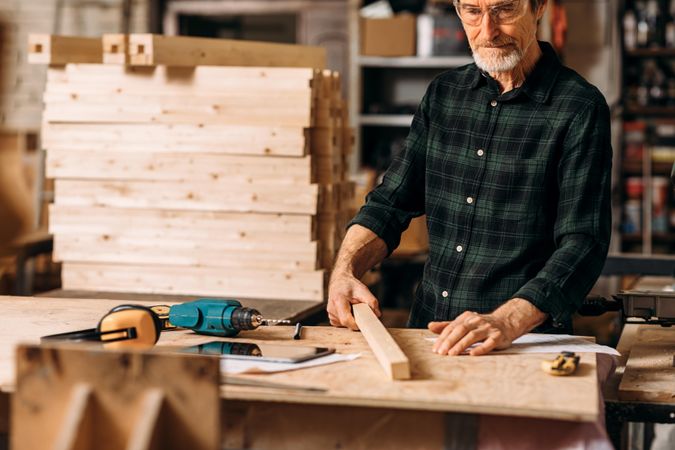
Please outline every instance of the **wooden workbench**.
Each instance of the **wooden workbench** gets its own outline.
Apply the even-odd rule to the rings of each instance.
[[[615,447],[622,448],[625,437],[624,429],[627,422],[639,422],[675,423],[675,365],[673,364],[675,356],[675,327],[666,328],[654,325],[625,324],[617,348],[621,355],[618,359],[616,370],[604,386],[603,393],[606,405],[607,429]]]
[[[266,448],[282,427],[290,437],[295,432],[307,434],[307,427],[322,422],[328,431],[317,434],[309,446],[334,445],[338,436],[363,442],[363,436],[354,434],[361,424],[367,424],[359,432],[375,433],[383,447],[391,438],[393,444],[404,445],[406,436],[423,434],[427,443],[448,445],[448,430],[455,426],[472,427],[464,419],[481,414],[590,422],[598,419],[598,396],[595,355],[583,353],[578,373],[571,377],[551,377],[540,369],[541,360],[554,355],[502,355],[446,357],[431,353],[430,331],[394,328],[391,333],[411,361],[412,380],[389,382],[360,333],[328,327],[304,327],[301,341],[292,341],[293,328],[278,326],[241,333],[237,340],[275,342],[293,345],[333,346],[341,353],[361,353],[361,357],[353,361],[277,374],[236,376],[253,382],[257,380],[287,385],[289,389],[223,385],[221,391],[224,402],[223,425],[227,447]],[[86,301],[71,299],[0,297],[0,311],[5,325],[0,330],[0,390],[11,393],[14,382],[13,352],[17,342],[35,342],[43,335],[95,326],[101,316],[120,302],[116,300]],[[209,341],[214,338],[183,331],[163,332],[159,346],[186,346]],[[306,391],[307,387],[322,388],[323,392]],[[388,437],[382,440],[383,429]],[[158,302],[139,302],[146,305]]]

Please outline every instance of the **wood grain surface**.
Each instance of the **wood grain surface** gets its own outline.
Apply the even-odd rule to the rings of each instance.
[[[581,354],[581,366],[573,377],[553,377],[540,370],[541,359],[552,359],[553,355],[492,355],[480,357],[461,356],[455,357],[440,356],[431,352],[430,331],[409,329],[389,329],[390,333],[410,360],[413,379],[404,381],[385,381],[378,363],[361,333],[329,327],[304,327],[302,341],[292,341],[293,327],[276,326],[242,333],[236,339],[242,341],[261,341],[292,345],[332,346],[342,353],[362,353],[361,357],[354,361],[271,375],[241,375],[250,379],[260,379],[303,387],[313,386],[326,388],[327,392],[321,393],[227,385],[220,388],[224,399],[253,400],[307,404],[323,404],[474,413],[561,419],[576,421],[595,421],[598,415],[598,393],[595,354]],[[0,311],[6,324],[0,331],[0,386],[7,391],[13,389],[13,347],[19,342],[35,342],[43,335],[95,326],[100,317],[120,301],[1,297]],[[184,346],[207,342],[215,338],[184,331],[164,332],[159,342],[159,346]]]
[[[652,325],[644,325],[634,330],[634,336],[618,391],[619,399],[624,400],[656,402],[662,402],[675,404],[675,328],[665,328]]]

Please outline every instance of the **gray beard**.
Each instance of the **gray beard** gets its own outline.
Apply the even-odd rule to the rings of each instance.
[[[481,70],[489,73],[508,72],[513,70],[521,61],[525,53],[516,47],[515,49],[508,53],[508,54],[487,60],[481,56],[477,51],[473,51],[473,57],[476,64]]]

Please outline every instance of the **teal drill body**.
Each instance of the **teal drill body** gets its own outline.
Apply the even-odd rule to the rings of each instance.
[[[242,330],[252,330],[260,326],[262,318],[260,312],[251,308],[243,307],[239,301],[231,299],[199,299],[194,301],[171,306],[169,314],[169,322],[178,327],[191,329],[199,334],[227,337],[235,336]]]

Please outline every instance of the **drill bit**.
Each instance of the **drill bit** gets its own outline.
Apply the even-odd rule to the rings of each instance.
[[[291,324],[290,320],[282,319],[268,319],[260,317],[260,324],[264,326],[272,326],[280,324]]]

